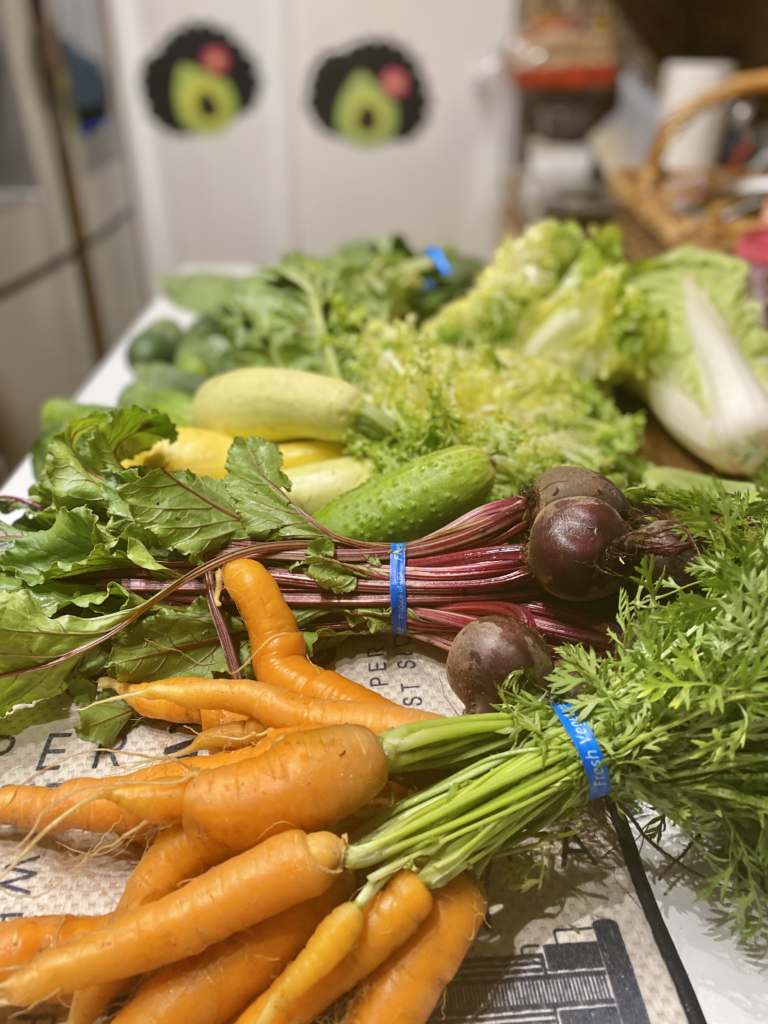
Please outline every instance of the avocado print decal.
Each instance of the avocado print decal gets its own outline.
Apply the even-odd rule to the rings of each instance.
[[[319,68],[314,81],[313,106],[325,126],[354,144],[361,146],[375,146],[409,134],[423,118],[425,103],[421,81],[413,62],[398,49],[382,44],[367,44],[343,54],[326,59]]]
[[[146,86],[155,114],[170,127],[183,132],[209,133],[221,130],[245,107],[253,100],[256,90],[256,75],[252,64],[237,46],[223,34],[202,27],[187,30],[175,36],[160,55],[147,66]]]

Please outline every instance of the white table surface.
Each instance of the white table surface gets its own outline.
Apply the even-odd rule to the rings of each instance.
[[[650,873],[650,880],[665,922],[695,989],[708,1024],[768,1024],[768,964],[766,958],[736,942],[726,927],[718,924],[716,911],[706,903],[695,903],[694,886],[682,881],[672,884],[666,880],[654,881],[654,869],[664,865],[664,858],[646,844],[641,852]],[[159,296],[151,302],[97,367],[74,396],[75,400],[85,403],[116,405],[120,392],[134,377],[126,354],[131,339],[152,322],[161,318],[175,319],[183,328],[189,326],[196,316]],[[31,458],[27,456],[0,488],[0,493],[25,496],[34,479]]]

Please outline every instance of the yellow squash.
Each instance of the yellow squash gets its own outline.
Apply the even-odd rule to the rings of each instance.
[[[150,449],[123,463],[124,468],[135,466],[163,467],[171,472],[187,469],[199,476],[205,476],[220,479],[226,475],[226,465],[228,450],[234,438],[230,435],[206,429],[179,427],[176,441],[160,440]],[[342,446],[337,443],[309,440],[283,443],[278,446],[283,456],[283,469],[301,467],[324,460],[334,460],[340,455]]]
[[[359,389],[342,380],[299,370],[268,367],[251,367],[238,369],[211,377],[200,386],[193,398],[193,422],[195,426],[243,437],[256,436],[275,442],[306,438],[339,442],[365,401]]]

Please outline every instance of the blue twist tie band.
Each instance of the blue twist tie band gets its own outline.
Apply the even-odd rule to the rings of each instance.
[[[390,579],[391,621],[393,634],[402,635],[407,634],[407,608],[406,585],[406,546],[405,542],[391,543],[390,552]]]
[[[604,756],[594,734],[586,721],[578,722],[575,715],[569,713],[571,705],[565,703],[551,705],[577,750],[588,778],[590,797],[590,801],[610,795],[610,780],[607,766],[604,762]]]
[[[445,252],[441,247],[436,246],[432,246],[425,249],[425,254],[431,259],[436,271],[440,277],[448,277],[452,275],[453,271],[453,267],[450,260]]]

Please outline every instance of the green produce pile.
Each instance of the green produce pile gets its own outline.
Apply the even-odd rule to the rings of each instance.
[[[333,540],[286,498],[279,448],[256,436],[234,438],[222,480],[150,464],[122,465],[192,423],[230,435],[225,414],[242,415],[278,443],[304,439],[302,425],[320,417],[283,384],[279,402],[239,408],[250,392],[242,377],[302,376],[323,406],[330,377],[347,396],[337,432],[314,437],[344,444],[344,454],[370,460],[371,478],[318,511],[317,521],[366,541],[377,523],[381,541],[418,536],[482,501],[516,495],[546,468],[567,463],[603,472],[625,484],[640,483],[646,468],[636,455],[645,417],[620,412],[610,390],[618,384],[640,393],[672,432],[723,472],[758,473],[768,442],[768,338],[746,293],[746,265],[732,257],[685,248],[637,265],[625,260],[615,227],[585,231],[572,222],[545,221],[503,244],[485,269],[450,253],[453,271],[442,278],[434,261],[391,238],[352,246],[325,260],[296,255],[245,280],[195,277],[167,281],[171,296],[202,314],[188,333],[162,321],[132,343],[136,377],[116,410],[48,402],[34,455],[38,481],[28,502],[0,501],[0,511],[23,514],[0,530],[0,716],[25,703],[43,720],[54,701],[66,694],[82,707],[80,736],[109,745],[133,716],[123,701],[92,704],[102,675],[128,682],[185,675],[223,675],[249,658],[243,622],[205,599],[144,609],[142,590],[170,581],[233,542],[289,540],[308,544],[303,560],[285,568],[336,594],[351,593],[365,573],[337,557]],[[741,494],[707,478],[706,486],[642,496],[665,503],[702,544],[692,569],[695,585],[656,580],[645,561],[637,590],[622,595],[618,627],[607,657],[578,646],[564,647],[550,687],[589,721],[603,749],[617,800],[648,803],[687,832],[708,868],[705,890],[730,902],[739,931],[751,935],[764,925],[768,864],[765,824],[768,807],[768,620],[768,494],[760,481]],[[459,765],[454,779],[402,801],[355,850],[356,867],[375,867],[382,879],[412,858],[428,858],[427,875],[442,883],[468,865],[478,867],[580,809],[586,801],[586,779],[576,753],[546,701],[513,678],[503,714],[407,727],[400,738],[411,768],[427,733],[423,767]],[[208,377],[240,369],[238,402],[227,401],[227,379]],[[202,396],[220,389],[224,397],[201,424]],[[311,593],[298,621],[305,629],[317,614]],[[222,649],[217,615],[229,631],[234,652]],[[465,763],[479,741],[489,759]],[[418,492],[417,518],[403,499]],[[372,621],[352,609],[346,622]]]
[[[448,250],[451,274],[439,276],[429,255],[413,253],[398,237],[385,237],[344,247],[328,259],[295,254],[249,278],[237,279],[198,275],[165,278],[164,287],[170,298],[203,316],[178,342],[170,357],[182,371],[205,376],[245,366],[282,366],[341,376],[344,360],[363,324],[373,318],[389,319],[410,314],[425,318],[469,287],[481,264]],[[154,359],[163,359],[158,347]]]
[[[441,278],[428,256],[411,254],[397,238],[354,245],[325,260],[295,255],[245,281],[194,276],[165,281],[172,298],[205,314],[169,350],[163,322],[135,341],[132,353],[138,380],[125,391],[120,403],[161,409],[180,427],[192,424],[190,395],[204,376],[248,365],[276,365],[341,376],[355,384],[396,420],[399,430],[382,443],[350,430],[345,452],[371,459],[380,471],[396,468],[413,458],[456,444],[479,446],[498,459],[494,497],[511,495],[548,466],[566,462],[610,473],[624,481],[638,478],[641,463],[635,457],[645,423],[642,414],[621,415],[605,386],[642,372],[643,360],[663,347],[664,318],[630,282],[631,267],[624,259],[617,229],[607,227],[587,233],[576,223],[549,220],[533,226],[523,236],[503,242],[492,261],[471,284],[478,265],[449,253],[453,274]]]
[[[614,647],[605,658],[578,646],[561,647],[559,665],[547,679],[549,694],[570,703],[573,714],[589,723],[605,757],[613,800],[630,805],[647,804],[683,830],[699,858],[701,894],[722,900],[738,932],[752,937],[768,922],[768,603],[768,491],[763,487],[757,498],[710,491],[668,493],[682,521],[700,541],[703,550],[690,567],[697,584],[680,590],[675,583],[654,581],[649,566],[641,574],[642,584],[634,595],[622,594]],[[523,673],[509,681],[503,712],[403,726],[385,735],[387,754],[393,767],[408,770],[438,764],[457,764],[456,773],[394,806],[377,829],[352,844],[351,866],[372,869],[368,881],[379,881],[416,857],[425,880],[440,884],[468,865],[480,870],[492,858],[511,851],[539,831],[569,821],[588,801],[587,776],[574,746],[545,697],[527,687]]]

